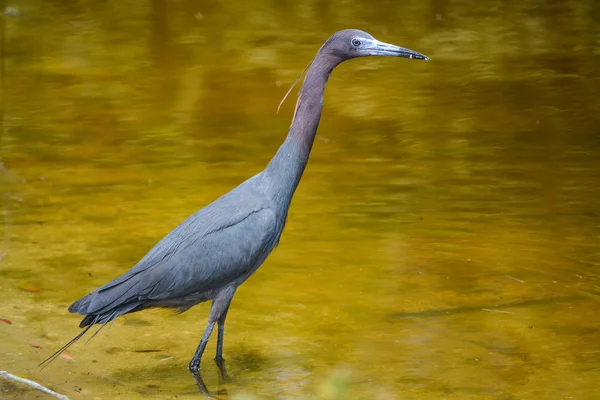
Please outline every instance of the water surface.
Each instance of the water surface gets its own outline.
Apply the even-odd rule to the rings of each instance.
[[[36,365],[78,332],[79,318],[66,312],[70,303],[130,268],[164,235],[201,207],[263,168],[284,138],[293,112],[293,98],[276,114],[277,103],[326,38],[336,30],[350,27],[363,28],[382,40],[411,48],[432,57],[430,62],[389,59],[354,60],[339,66],[328,83],[323,117],[308,168],[297,191],[279,249],[237,293],[228,316],[224,353],[232,380],[223,387],[232,399],[302,398],[347,399],[600,399],[600,74],[600,6],[594,1],[328,1],[75,1],[14,0],[4,20],[3,132],[2,143],[5,253],[0,265],[0,317],[13,323],[0,322],[0,368],[37,381],[73,398],[199,398],[186,367],[206,326],[208,303],[180,315],[162,309],[124,316],[88,343],[80,342],[48,368],[39,372]],[[211,340],[202,364],[205,382],[215,394],[219,387]],[[36,398],[37,393],[0,381],[6,398]]]

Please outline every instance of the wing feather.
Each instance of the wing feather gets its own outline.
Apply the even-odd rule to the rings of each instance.
[[[263,196],[251,190],[241,190],[244,184],[191,216],[160,241],[145,257],[126,273],[72,304],[68,311],[84,314],[101,314],[126,304],[174,299],[217,289],[238,280],[242,281],[260,265],[275,246],[281,233],[275,212],[270,208],[270,204]]]

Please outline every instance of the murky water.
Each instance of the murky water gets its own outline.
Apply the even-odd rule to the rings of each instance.
[[[228,317],[224,353],[232,379],[224,387],[230,398],[417,399],[600,399],[600,165],[600,6],[595,1],[379,1],[347,2],[287,1],[69,1],[7,1],[3,94],[5,108],[2,140],[5,253],[0,265],[0,319],[0,349],[0,369],[33,379],[73,398],[198,398],[194,383],[186,369],[206,324],[207,303],[181,315],[157,309],[123,317],[85,346],[82,341],[42,372],[36,365],[78,332],[79,317],[67,313],[68,304],[128,269],[160,239],[187,216],[264,167],[286,135],[295,100],[291,99],[277,116],[275,109],[286,90],[331,32],[348,27],[363,28],[379,38],[429,54],[431,62],[388,59],[355,60],[338,67],[328,84],[323,117],[309,166],[297,192],[280,246],[261,269],[238,290]],[[202,364],[204,381],[215,394],[219,389],[212,339]],[[5,398],[35,398],[40,394],[0,380]]]

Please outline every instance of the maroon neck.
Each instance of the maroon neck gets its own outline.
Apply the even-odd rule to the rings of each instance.
[[[299,94],[292,124],[290,128],[289,135],[293,137],[296,142],[304,147],[310,152],[321,116],[324,96],[325,85],[332,71],[341,61],[336,57],[319,51],[307,73]]]
[[[265,175],[268,179],[275,198],[280,205],[286,209],[289,204],[304,170],[312,147],[320,119],[322,109],[325,85],[331,72],[342,60],[334,55],[323,53],[319,50],[308,72],[301,88],[293,120],[287,137],[265,170]]]

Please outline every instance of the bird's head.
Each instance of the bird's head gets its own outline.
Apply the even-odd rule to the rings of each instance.
[[[321,52],[333,55],[341,61],[359,57],[372,56],[388,56],[422,60],[429,60],[429,57],[412,50],[376,40],[373,36],[363,31],[354,29],[348,29],[337,32],[325,42],[320,51]]]
[[[327,71],[326,77],[340,63],[347,60],[360,57],[373,56],[381,56],[402,57],[411,59],[426,60],[430,60],[430,58],[418,52],[408,49],[376,40],[373,36],[366,32],[355,29],[348,29],[337,32],[326,41],[319,50],[315,57],[300,75],[282,99],[277,109],[277,112],[295,85],[306,72],[313,67],[317,70],[323,70]]]

